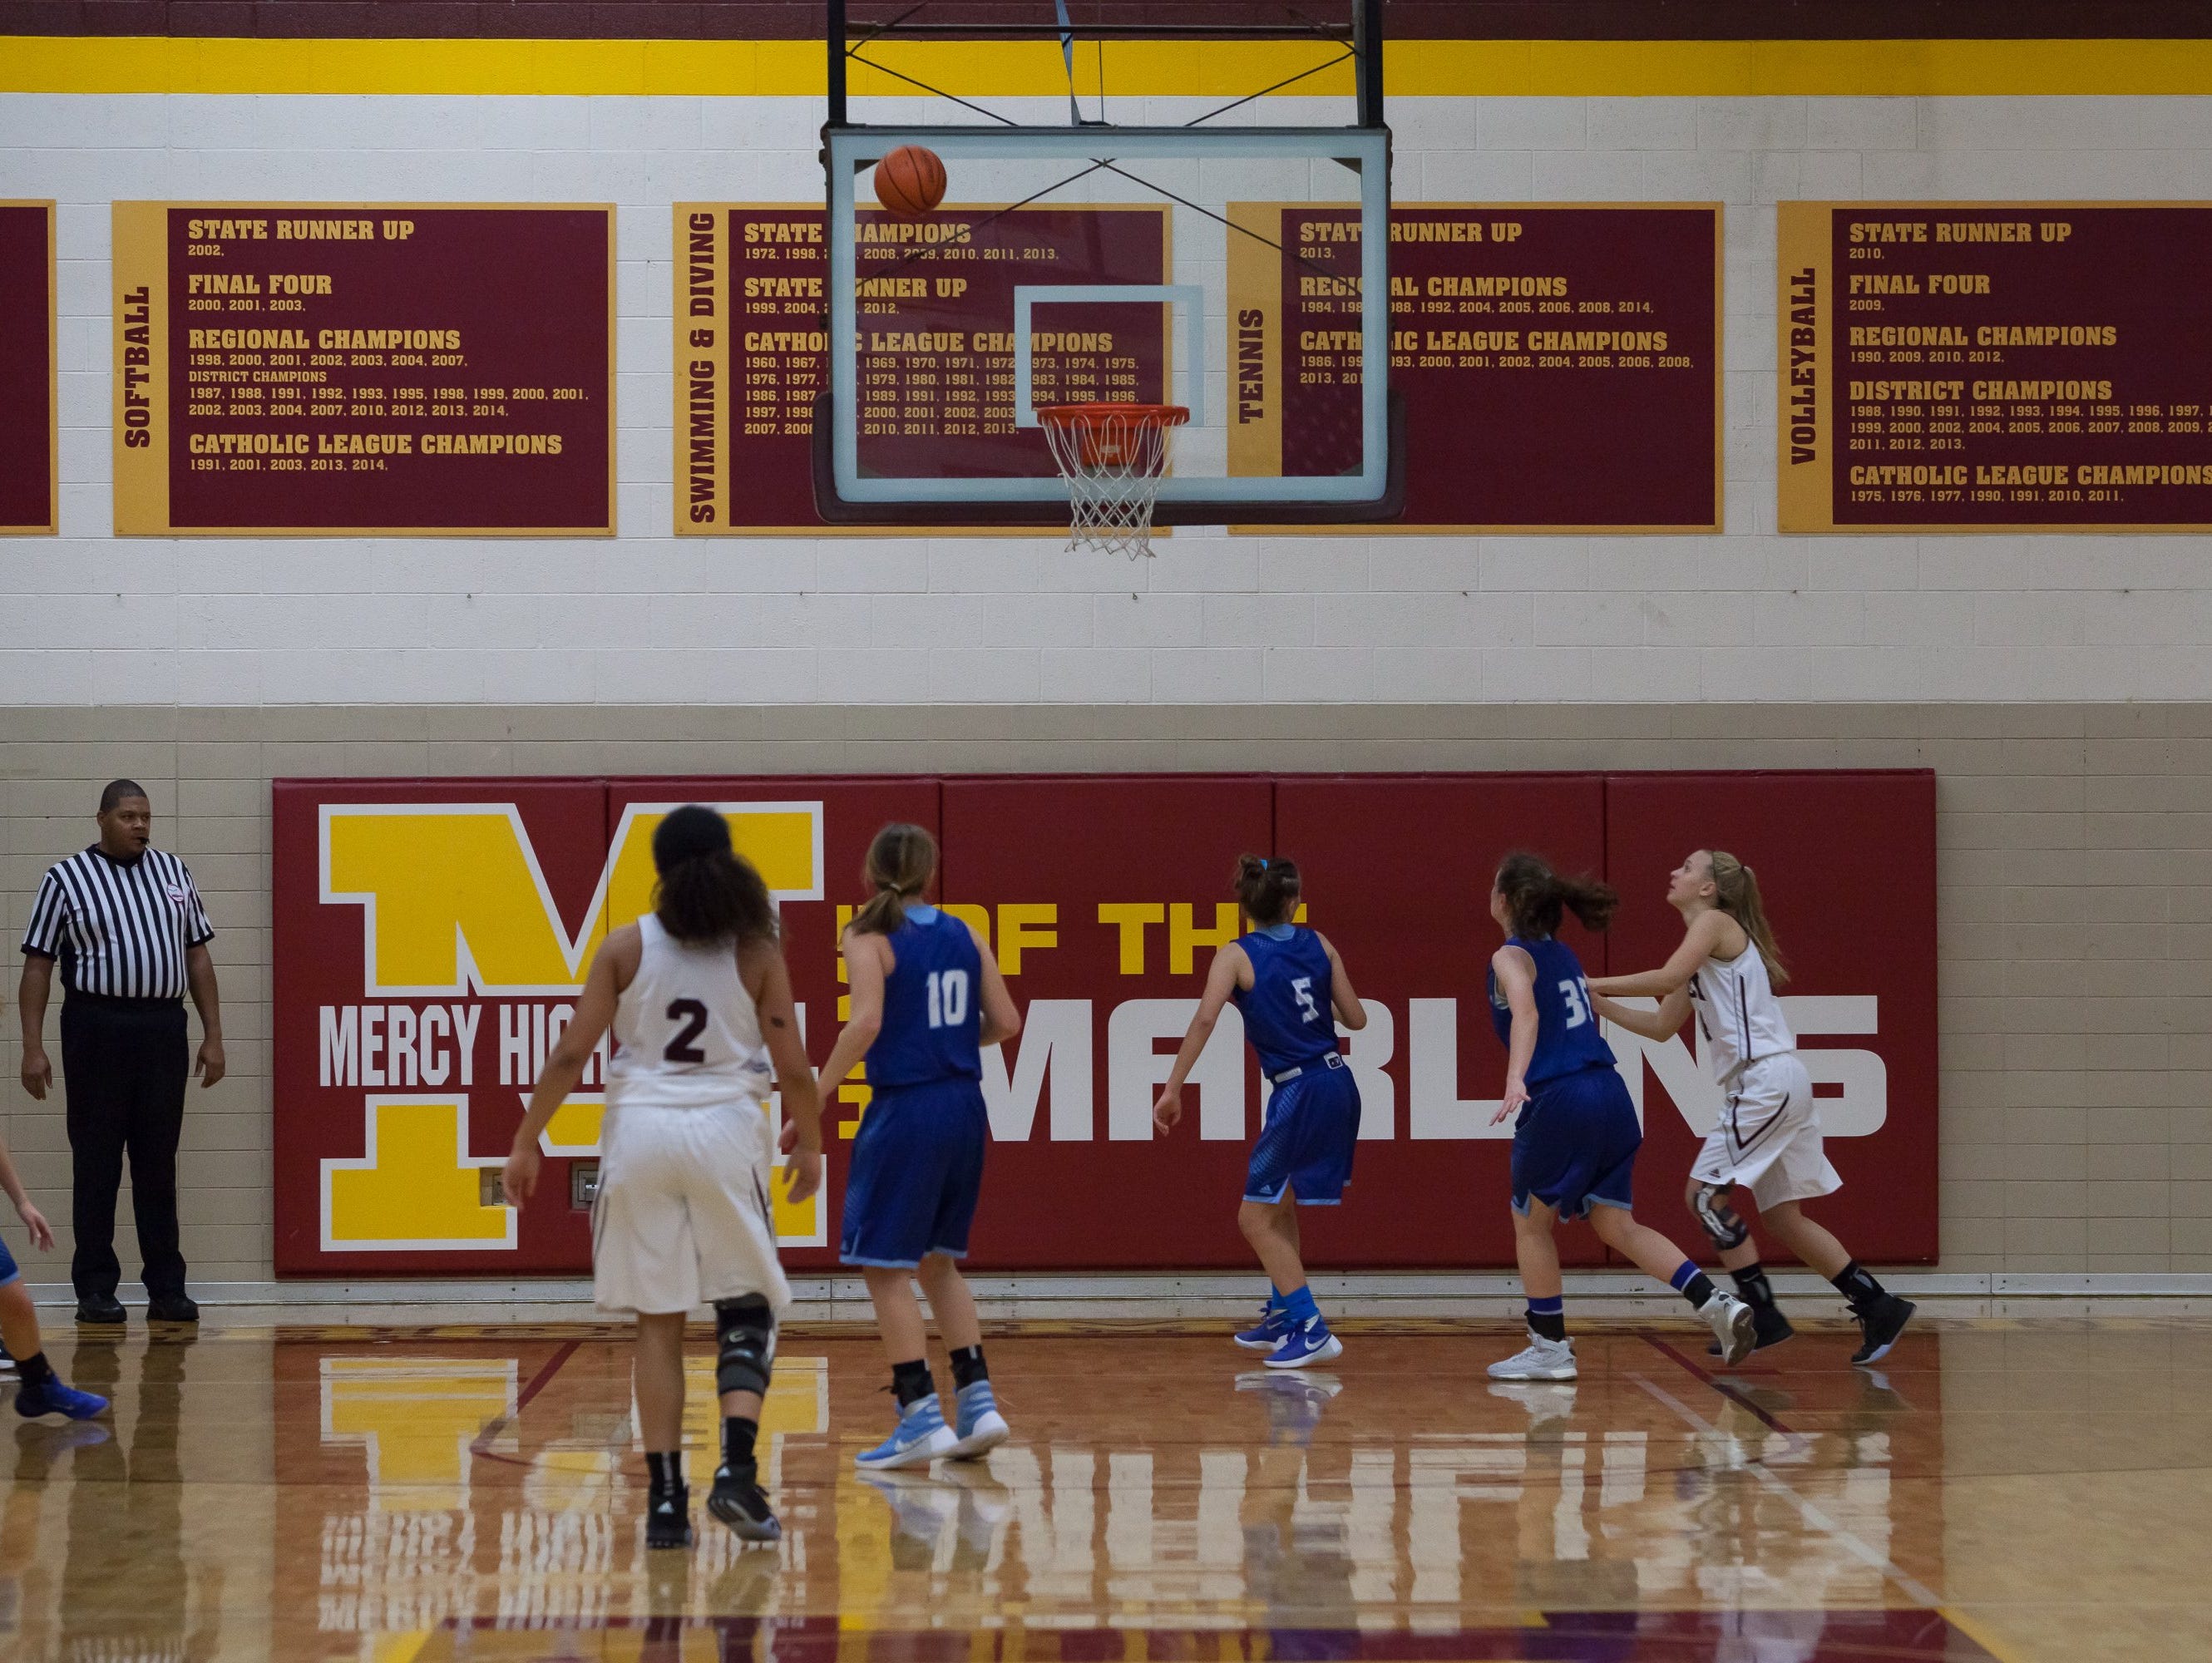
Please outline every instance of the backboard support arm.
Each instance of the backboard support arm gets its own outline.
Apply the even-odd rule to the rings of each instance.
[[[1357,60],[1355,70],[1358,124],[1364,128],[1380,128],[1385,124],[1383,56],[1382,0],[1353,0],[1353,48]]]

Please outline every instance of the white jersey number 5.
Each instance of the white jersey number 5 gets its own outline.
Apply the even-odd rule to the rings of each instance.
[[[1312,992],[1312,977],[1298,977],[1292,979],[1291,985],[1296,999],[1303,1012],[1302,1021],[1308,1023],[1319,1021],[1320,1012]]]

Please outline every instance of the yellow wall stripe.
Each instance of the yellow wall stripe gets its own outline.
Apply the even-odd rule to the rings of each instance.
[[[821,96],[824,83],[822,46],[811,40],[426,40],[185,38],[0,37],[0,93],[756,95]],[[2212,40],[1950,40],[1718,42],[1405,40],[1389,43],[1387,76],[1392,95],[1709,96],[1838,95],[2203,94],[2212,93]],[[1103,70],[1109,94],[1236,97],[1326,59],[1334,49],[1302,43],[1130,42],[1108,44]],[[969,95],[1056,94],[1066,85],[1056,42],[877,42],[866,55],[933,84]],[[856,67],[852,88],[860,94],[911,94],[915,89],[890,76]],[[1345,97],[1352,89],[1348,65],[1304,80],[1292,90]],[[1078,53],[1079,87],[1095,93],[1101,65],[1095,46]]]

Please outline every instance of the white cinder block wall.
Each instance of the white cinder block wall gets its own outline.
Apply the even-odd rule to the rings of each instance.
[[[1401,200],[1717,200],[1726,204],[1726,531],[1712,537],[1178,537],[1142,567],[1063,557],[1052,542],[677,540],[670,536],[671,202],[819,199],[811,99],[0,96],[0,193],[60,201],[63,537],[10,545],[0,567],[0,701],[74,704],[643,701],[1137,703],[1233,702],[2195,699],[2212,695],[2212,561],[2196,537],[1779,537],[1773,533],[1773,203],[1782,198],[2212,197],[2212,101],[2187,98],[1397,99],[1392,106]],[[111,540],[109,202],[120,197],[328,200],[337,182],[362,200],[611,200],[618,204],[618,542]],[[1341,119],[1340,103],[1273,100],[1268,118]],[[1188,118],[1200,104],[1154,99],[1156,118]]]

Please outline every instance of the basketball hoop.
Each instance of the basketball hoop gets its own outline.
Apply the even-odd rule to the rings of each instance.
[[[1036,412],[1054,458],[1071,490],[1072,519],[1069,550],[1087,547],[1136,558],[1149,555],[1153,510],[1170,452],[1170,429],[1188,422],[1190,412],[1184,407],[1164,404],[1097,403],[1038,407]]]

